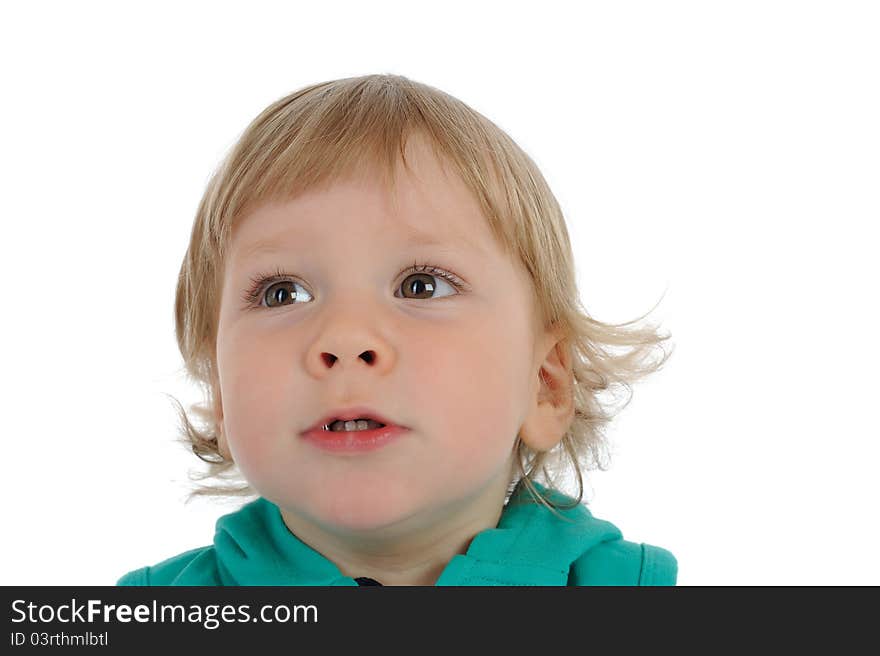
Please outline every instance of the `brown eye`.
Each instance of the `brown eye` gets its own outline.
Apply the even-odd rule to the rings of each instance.
[[[441,277],[423,273],[416,273],[406,277],[400,288],[405,292],[403,298],[407,298],[419,300],[426,299],[435,298],[434,293],[437,288],[435,281],[439,281],[441,285],[445,285],[456,293],[452,286]]]
[[[277,307],[285,305],[294,300],[298,300],[307,295],[301,294],[296,292],[297,283],[289,280],[284,280],[271,285],[265,290],[264,298],[267,307]]]

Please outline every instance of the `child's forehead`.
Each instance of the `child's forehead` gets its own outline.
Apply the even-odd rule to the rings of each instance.
[[[337,171],[329,170],[308,186],[292,187],[290,192],[279,194],[272,200],[276,203],[290,203],[312,207],[344,205],[348,202],[361,207],[365,202],[368,208],[379,207],[390,215],[403,217],[407,212],[452,209],[460,211],[462,207],[476,208],[476,200],[473,192],[449,162],[435,154],[424,145],[412,146],[408,142],[406,159],[398,158],[391,167],[375,156],[368,157]],[[418,213],[411,218],[417,221]]]
[[[247,261],[267,255],[293,251],[304,253],[312,252],[318,246],[345,241],[345,235],[355,236],[359,244],[381,244],[389,248],[427,248],[446,253],[459,253],[483,259],[490,257],[490,251],[488,227],[480,213],[467,217],[460,213],[454,215],[456,220],[447,220],[446,215],[423,208],[415,218],[407,212],[386,213],[376,208],[365,210],[362,204],[358,213],[335,212],[336,204],[316,196],[311,202],[303,202],[304,198],[265,204],[246,217],[233,237],[231,253],[233,261]]]
[[[363,171],[301,192],[291,197],[281,197],[267,201],[238,218],[232,230],[232,256],[246,257],[272,250],[278,243],[299,243],[305,246],[351,233],[367,238],[379,237],[378,241],[476,251],[486,256],[486,240],[491,239],[488,223],[464,182],[452,176],[438,175],[436,170],[423,167],[412,175],[407,171],[400,171],[393,189],[375,172]]]

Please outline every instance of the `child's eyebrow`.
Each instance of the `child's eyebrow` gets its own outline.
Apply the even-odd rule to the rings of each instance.
[[[404,233],[406,238],[403,243],[404,247],[415,246],[421,246],[438,247],[448,251],[469,250],[482,257],[487,255],[476,239],[466,239],[459,237],[438,236],[416,231],[408,231]],[[277,237],[271,237],[256,241],[243,248],[239,253],[239,259],[246,260],[258,255],[284,252],[289,247]]]

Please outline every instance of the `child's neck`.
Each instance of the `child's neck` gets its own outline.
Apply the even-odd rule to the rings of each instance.
[[[329,531],[300,515],[281,509],[282,517],[290,532],[334,563],[343,575],[353,578],[368,577],[386,586],[434,586],[453,556],[465,553],[474,537],[482,531],[496,527],[501,515],[507,491],[507,480],[502,480],[484,490],[477,498],[454,504],[428,518],[413,518],[396,526],[396,530],[384,530],[372,536],[342,534]]]

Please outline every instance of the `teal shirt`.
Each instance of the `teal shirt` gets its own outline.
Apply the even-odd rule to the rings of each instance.
[[[474,537],[465,554],[454,555],[434,585],[442,586],[496,586],[675,585],[678,563],[672,553],[660,547],[623,540],[621,533],[613,524],[593,517],[584,504],[558,512],[571,521],[563,521],[542,504],[533,502],[526,489],[519,485],[505,506],[496,528],[483,530]],[[214,544],[190,550],[153,565],[128,572],[117,581],[119,586],[358,586],[354,578],[345,576],[334,563],[292,534],[284,523],[277,505],[262,497],[217,520]],[[570,503],[573,499],[535,483],[537,488],[554,499]]]

